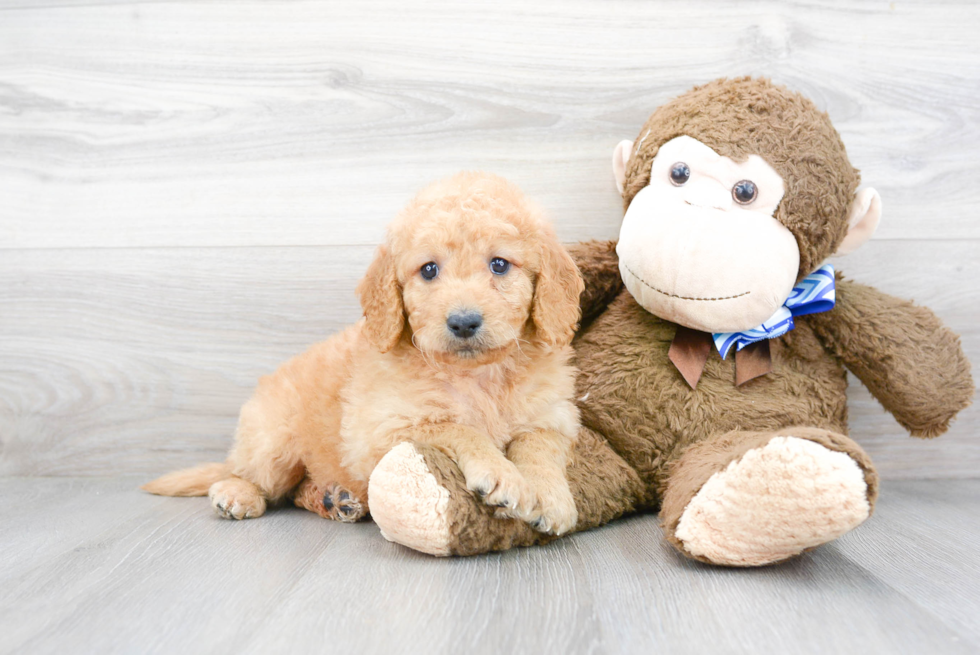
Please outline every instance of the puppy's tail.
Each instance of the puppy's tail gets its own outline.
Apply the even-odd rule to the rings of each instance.
[[[226,463],[209,463],[190,468],[176,471],[165,475],[141,486],[143,490],[153,494],[167,496],[207,496],[210,486],[216,482],[231,477],[231,467]]]

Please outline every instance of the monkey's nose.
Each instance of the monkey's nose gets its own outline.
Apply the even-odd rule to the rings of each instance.
[[[456,338],[467,339],[473,337],[479,330],[483,323],[482,315],[478,312],[468,311],[470,312],[460,312],[451,314],[447,319],[447,325]]]

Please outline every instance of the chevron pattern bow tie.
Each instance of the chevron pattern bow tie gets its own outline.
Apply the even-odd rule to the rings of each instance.
[[[671,344],[668,355],[692,389],[696,387],[708,358],[713,343],[723,360],[734,347],[736,351],[736,387],[772,371],[772,365],[768,340],[782,336],[795,327],[794,316],[830,311],[835,305],[834,267],[828,264],[823,266],[796,285],[783,305],[771,318],[756,328],[739,332],[710,334],[680,326]]]
[[[772,317],[757,327],[743,332],[715,333],[711,336],[720,355],[724,360],[734,346],[738,352],[751,343],[780,337],[795,328],[794,317],[803,315],[830,311],[835,305],[835,273],[833,265],[825,264],[794,287],[786,301]]]

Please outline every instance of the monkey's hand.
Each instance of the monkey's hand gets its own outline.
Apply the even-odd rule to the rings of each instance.
[[[971,403],[974,391],[969,362],[963,352],[958,335],[944,326],[936,315],[928,309],[883,293],[871,287],[838,278],[836,290],[837,305],[832,311],[806,317],[825,347],[842,360],[904,428],[917,437],[931,438],[943,434],[956,414]]]
[[[615,241],[603,241],[591,240],[566,246],[572,258],[575,262],[584,280],[585,289],[580,298],[582,316],[580,329],[585,327],[612,302],[624,287],[620,274]]]

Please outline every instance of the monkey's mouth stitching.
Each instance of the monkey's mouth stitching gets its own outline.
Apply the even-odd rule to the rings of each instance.
[[[699,301],[713,301],[733,299],[749,295],[752,291],[747,291],[733,296],[709,298],[687,297],[671,294],[661,290],[649,284],[634,272],[629,266],[624,263],[624,267],[630,272],[633,277],[652,290],[666,296],[679,299]]]

